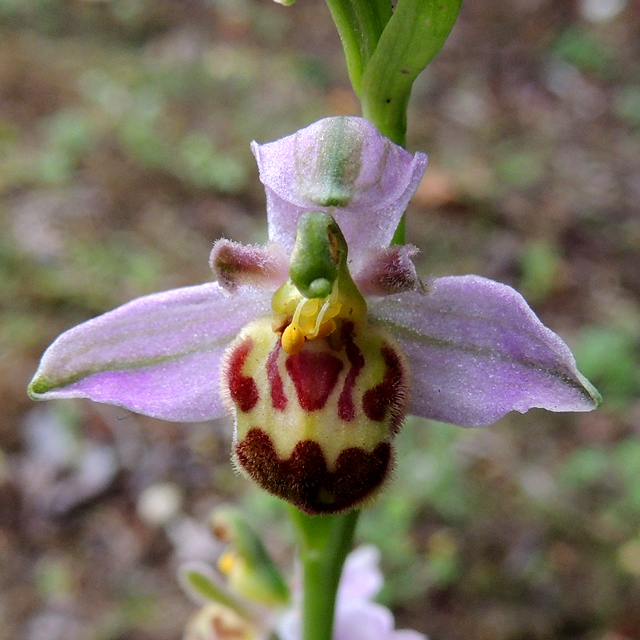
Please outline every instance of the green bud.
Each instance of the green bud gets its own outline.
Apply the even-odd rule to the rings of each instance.
[[[216,509],[211,518],[211,525],[215,535],[222,540],[230,543],[230,547],[219,560],[219,568],[227,576],[230,587],[243,596],[269,606],[288,604],[290,594],[286,583],[268,553],[261,539],[240,513],[239,511],[230,507]]]
[[[189,621],[186,627],[183,640],[212,640],[226,638],[237,640],[256,640],[262,636],[260,630],[246,617],[241,616],[235,611],[218,603],[211,602],[202,607]]]

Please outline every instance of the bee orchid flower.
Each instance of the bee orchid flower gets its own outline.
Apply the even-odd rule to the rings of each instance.
[[[403,213],[426,168],[426,155],[409,153],[382,136],[373,125],[360,117],[326,118],[286,138],[253,148],[267,195],[269,245],[247,247],[223,238],[214,245],[210,260],[217,281],[140,298],[65,332],[48,349],[28,390],[34,399],[84,397],[170,421],[204,421],[232,413],[236,420],[233,456],[237,467],[264,488],[310,514],[345,512],[378,492],[393,467],[393,439],[407,413],[468,427],[490,424],[508,412],[540,407],[555,411],[589,411],[597,405],[600,395],[578,371],[568,346],[541,322],[514,288],[474,275],[438,278],[422,284],[411,260],[417,249],[409,245],[390,245]]]

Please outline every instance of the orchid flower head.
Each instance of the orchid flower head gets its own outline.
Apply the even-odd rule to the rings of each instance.
[[[399,221],[426,168],[426,155],[409,153],[382,136],[373,125],[360,117],[326,118],[290,136],[265,145],[252,144],[267,197],[269,245],[242,245],[223,238],[214,245],[210,260],[217,282],[145,296],[67,331],[49,347],[28,390],[34,399],[85,397],[172,421],[199,421],[222,417],[227,411],[236,417],[233,458],[238,468],[264,488],[310,514],[342,512],[369,500],[385,483],[393,466],[393,440],[406,413],[468,427],[490,424],[509,412],[539,407],[555,411],[588,411],[598,406],[599,394],[578,371],[572,354],[562,339],[542,324],[518,292],[508,286],[474,275],[437,278],[423,285],[411,260],[418,249],[409,245],[389,246]]]

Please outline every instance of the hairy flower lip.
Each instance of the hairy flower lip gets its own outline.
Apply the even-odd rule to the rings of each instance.
[[[444,277],[430,281],[425,294],[411,262],[412,247],[388,248],[391,237],[426,166],[425,154],[412,155],[382,137],[371,124],[360,118],[325,119],[289,137],[267,145],[253,145],[267,193],[270,239],[288,254],[292,247],[297,219],[305,209],[294,202],[300,199],[290,178],[295,172],[297,148],[312,156],[323,152],[322,136],[333,123],[357,137],[363,154],[371,154],[357,164],[369,169],[364,179],[349,169],[344,176],[360,189],[344,207],[326,207],[339,224],[355,258],[350,266],[355,282],[368,292],[369,320],[385,327],[396,338],[406,354],[413,377],[409,413],[464,426],[480,426],[493,422],[510,411],[539,407],[557,411],[590,411],[601,401],[598,393],[579,373],[566,343],[542,324],[517,292],[508,286],[477,276]],[[251,247],[248,254],[252,278],[238,264],[231,280],[174,290],[140,298],[66,332],[49,347],[29,388],[34,399],[85,397],[172,421],[197,421],[222,417],[225,412],[219,389],[219,370],[223,352],[244,325],[270,313],[270,303],[282,260],[272,255],[270,277],[260,278],[259,264],[267,248]],[[369,206],[388,183],[395,183],[381,210]],[[223,240],[228,248],[240,245]]]

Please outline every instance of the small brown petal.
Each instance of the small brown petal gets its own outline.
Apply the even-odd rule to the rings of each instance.
[[[265,288],[276,288],[286,280],[288,268],[287,260],[282,249],[277,245],[262,246],[258,245],[245,245],[225,239],[220,239],[215,243],[210,256],[210,265],[220,285],[230,292],[235,292],[240,285],[247,285]]]
[[[425,292],[425,287],[419,278],[411,258],[418,253],[418,249],[412,245],[397,245],[372,252],[354,279],[362,295],[388,295],[412,290]]]

